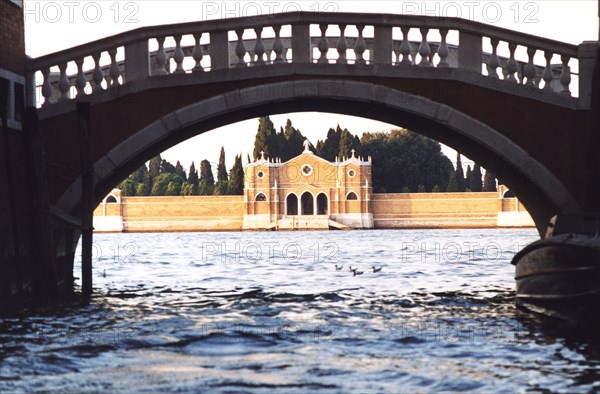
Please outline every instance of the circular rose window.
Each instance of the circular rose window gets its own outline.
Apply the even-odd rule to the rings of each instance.
[[[348,176],[350,177],[354,177],[356,175],[355,171],[351,169],[351,170],[348,171]]]
[[[257,176],[260,180],[261,179],[264,177],[264,173],[263,171],[259,171],[257,174]]]
[[[303,165],[301,169],[303,174],[306,176],[310,175],[313,171],[313,169],[310,165],[306,164],[304,165]]]

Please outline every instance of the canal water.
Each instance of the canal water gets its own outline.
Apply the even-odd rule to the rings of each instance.
[[[28,310],[1,320],[0,392],[95,392],[99,391],[192,392],[423,392],[459,391],[488,392],[591,392],[600,390],[600,350],[596,334],[586,328],[544,318],[515,307],[514,269],[510,261],[515,252],[538,237],[533,229],[506,230],[396,230],[380,231],[106,234],[94,236],[94,297],[90,305]],[[364,274],[353,276],[348,266],[355,267]],[[371,266],[383,267],[375,274]]]

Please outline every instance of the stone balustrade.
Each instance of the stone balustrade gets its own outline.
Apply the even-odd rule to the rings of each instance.
[[[588,107],[591,93],[591,79],[596,43],[586,43],[576,46],[471,21],[453,18],[398,15],[296,12],[292,13],[148,27],[127,32],[31,60],[28,78],[35,78],[41,98],[37,100],[42,106],[101,93],[116,86],[147,78],[166,78],[170,75],[208,73],[218,70],[254,67],[283,67],[287,64],[313,63],[329,67],[344,65],[360,68],[386,65],[397,68],[399,77],[403,77],[403,70],[418,68],[443,73],[440,69],[452,68],[466,70],[503,83],[522,85],[548,94],[578,98],[579,107]]]

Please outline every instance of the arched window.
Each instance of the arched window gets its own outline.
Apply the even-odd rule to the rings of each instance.
[[[314,213],[314,199],[311,193],[307,192],[306,192],[302,194],[301,199],[301,215],[313,215]]]
[[[296,195],[292,193],[287,196],[286,201],[286,214],[289,215],[298,215],[298,199]]]
[[[106,200],[106,203],[116,203],[118,202],[115,196],[111,195],[109,195]]]
[[[504,193],[503,198],[514,198],[515,196],[514,192],[512,190],[508,190]]]
[[[356,200],[358,199],[356,193],[354,192],[349,192],[346,197],[347,200]]]
[[[255,201],[259,202],[262,202],[267,201],[266,196],[262,193],[260,193],[256,195],[255,200]]]
[[[327,196],[323,193],[320,193],[317,197],[317,214],[320,215],[327,215],[328,213],[328,200]]]

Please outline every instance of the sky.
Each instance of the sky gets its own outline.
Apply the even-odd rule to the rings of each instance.
[[[291,1],[208,1],[186,0],[97,0],[93,1],[57,0],[24,0],[26,38],[26,50],[29,56],[35,57],[54,52],[101,38],[146,26],[227,18],[293,11],[316,11],[411,14],[460,17],[573,44],[598,39],[598,2],[594,0],[566,1],[554,0],[532,1],[501,0],[493,1],[372,1],[360,0],[326,1],[305,0]],[[225,146],[227,168],[232,166],[235,153],[242,153],[245,163],[246,153],[252,153],[254,138],[258,124],[258,119],[251,119],[213,130],[188,140],[164,152],[161,156],[174,163],[179,159],[186,170],[194,160],[197,167],[200,160],[206,159],[217,164],[220,147]],[[402,125],[391,125],[362,118],[313,112],[277,115],[271,116],[276,128],[284,126],[287,118],[314,144],[320,139],[324,139],[328,128],[339,125],[360,136],[364,132],[387,131]],[[453,162],[456,156],[453,150],[444,146],[444,151]],[[465,167],[469,160],[462,160]]]

